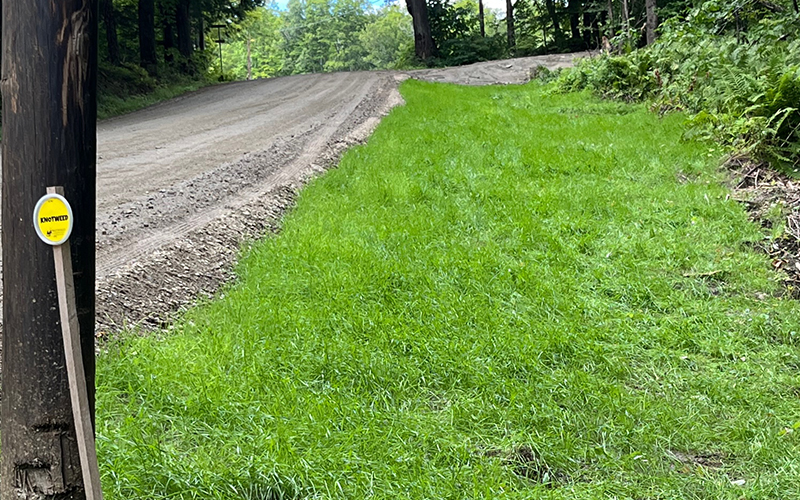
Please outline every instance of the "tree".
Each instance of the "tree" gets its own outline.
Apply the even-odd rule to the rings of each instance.
[[[657,25],[656,0],[645,0],[646,12],[646,42],[648,46],[654,42],[656,37],[655,32]]]
[[[404,13],[394,4],[384,8],[374,20],[368,24],[359,35],[359,40],[366,51],[365,61],[374,69],[385,69],[395,67],[413,47],[413,32],[410,25],[408,15]]]
[[[139,44],[140,66],[146,70],[151,74],[155,74],[157,65],[156,41],[155,32],[155,5],[154,0],[138,0],[138,34]]]
[[[175,19],[177,30],[177,42],[179,52],[183,58],[188,58],[192,55],[193,47],[191,31],[190,0],[178,0],[176,6],[175,15]]]
[[[570,30],[571,40],[573,44],[577,41],[581,39],[580,30],[580,20],[581,0],[569,0],[567,7],[569,15]]]
[[[545,0],[545,5],[552,23],[554,31],[554,38],[556,46],[560,48],[563,46],[563,34],[562,34],[559,22],[559,16],[556,10],[554,0]]]
[[[428,15],[426,0],[406,0],[407,9],[413,20],[413,24],[415,47],[415,55],[421,60],[425,61],[430,59],[433,55],[435,51],[435,46],[431,31]]]
[[[175,46],[174,29],[175,26],[174,11],[171,16],[167,7],[163,6],[161,7],[162,15],[162,27],[163,33],[162,42],[164,58],[165,63],[173,63],[173,50]]]
[[[626,37],[629,36],[630,26],[630,16],[628,0],[622,0],[622,7],[623,27],[624,33]]]
[[[100,0],[100,9],[106,32],[107,54],[109,62],[114,65],[120,65],[119,46],[116,19],[112,0]]]
[[[506,17],[507,35],[508,45],[509,49],[513,49],[515,45],[515,32],[513,7],[512,0],[506,0]]]
[[[486,36],[485,29],[485,24],[484,7],[483,0],[478,0],[479,8],[479,13],[480,33],[481,37],[485,37]]]

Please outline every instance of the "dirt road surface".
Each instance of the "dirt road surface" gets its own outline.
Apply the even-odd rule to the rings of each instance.
[[[531,71],[539,66],[543,66],[552,71],[562,68],[571,67],[576,58],[590,57],[593,53],[587,52],[567,54],[555,54],[543,56],[536,56],[497,61],[478,62],[474,64],[456,67],[420,70],[409,72],[409,75],[415,78],[429,81],[467,85],[517,84],[525,83],[531,79]]]
[[[147,328],[165,327],[175,312],[201,298],[212,296],[229,277],[241,245],[277,228],[281,216],[291,205],[295,193],[309,178],[335,164],[345,148],[366,140],[381,118],[403,100],[396,87],[406,77],[465,84],[522,83],[528,80],[531,68],[541,65],[553,69],[570,65],[574,55],[559,55],[481,63],[464,67],[408,72],[369,72],[304,75],[214,86],[125,116],[101,122],[98,127],[97,230],[97,335],[101,336],[135,323]]]

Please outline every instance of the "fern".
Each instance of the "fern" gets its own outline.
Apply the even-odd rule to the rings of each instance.
[[[800,169],[800,38],[800,16],[783,12],[777,17],[764,11],[763,4],[754,0],[737,0],[733,2],[710,0],[689,14],[685,20],[669,19],[661,26],[661,38],[654,45],[619,56],[602,56],[584,61],[571,70],[561,74],[556,83],[561,90],[591,89],[602,96],[628,100],[650,100],[657,111],[681,110],[692,113],[687,136],[713,139],[750,153],[768,156]],[[737,37],[730,23],[736,13],[751,28]]]

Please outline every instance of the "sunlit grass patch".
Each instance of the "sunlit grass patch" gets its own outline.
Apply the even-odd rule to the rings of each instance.
[[[797,424],[800,420],[800,325],[797,303],[783,298],[767,259],[750,248],[762,236],[720,184],[706,145],[680,142],[681,116],[657,117],[642,108],[598,101],[583,95],[550,95],[540,86],[467,88],[409,81],[402,87],[407,104],[386,118],[367,145],[350,150],[339,167],[307,186],[281,232],[249,249],[238,268],[239,280],[218,300],[188,313],[172,332],[160,338],[124,338],[98,360],[98,432],[104,484],[110,498],[548,498],[792,498],[800,490]]]

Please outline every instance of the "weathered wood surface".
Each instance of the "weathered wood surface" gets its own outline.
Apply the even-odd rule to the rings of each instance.
[[[53,247],[53,251],[62,336],[67,370],[71,403],[84,486],[87,500],[102,500],[102,496],[93,425],[93,411],[89,404],[88,389],[85,376],[79,323],[75,303],[75,292],[70,244],[68,240],[66,243]],[[47,192],[64,195],[63,187],[49,187]]]
[[[52,249],[36,236],[32,219],[34,204],[45,192],[47,186],[62,185],[74,210],[75,226],[71,240],[78,322],[83,333],[81,342],[90,408],[94,403],[94,237],[95,203],[97,10],[95,0],[31,0],[23,1],[3,1],[2,86],[3,107],[2,178],[3,343],[2,412],[0,475],[0,500],[41,499],[85,499],[63,350]]]

